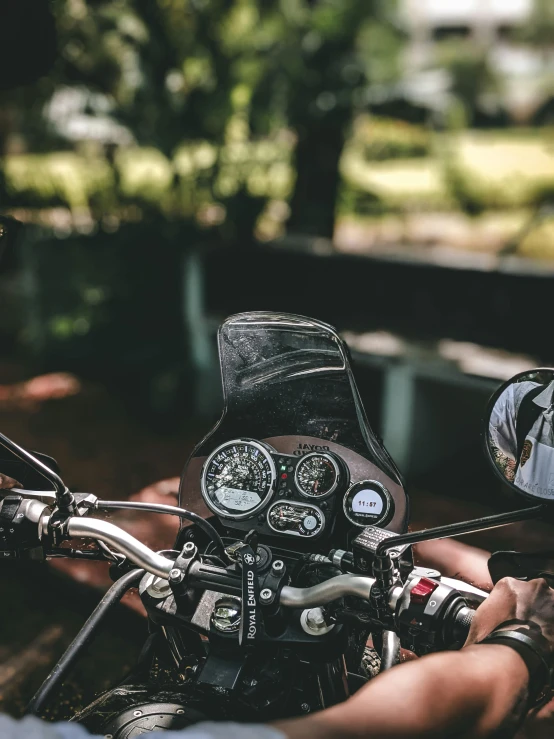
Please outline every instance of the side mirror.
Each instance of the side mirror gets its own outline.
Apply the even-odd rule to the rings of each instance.
[[[497,390],[490,400],[484,420],[485,452],[496,474],[517,493],[538,502],[554,501],[554,369],[541,368],[517,374]]]

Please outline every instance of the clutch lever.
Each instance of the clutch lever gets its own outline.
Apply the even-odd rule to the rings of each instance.
[[[36,499],[48,504],[56,502],[56,494],[52,491],[36,491],[17,488],[11,488],[13,489],[3,491],[7,494],[16,494],[28,498]],[[0,495],[2,494],[0,490]]]

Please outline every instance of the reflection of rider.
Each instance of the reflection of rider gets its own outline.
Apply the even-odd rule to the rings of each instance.
[[[535,382],[523,382],[510,385],[499,397],[492,411],[489,431],[497,462],[507,479],[514,482],[520,488],[541,497],[554,497],[554,431],[553,426],[554,380],[545,386]]]

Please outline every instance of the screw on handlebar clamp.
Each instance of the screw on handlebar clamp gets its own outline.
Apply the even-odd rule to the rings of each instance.
[[[84,516],[88,514],[89,510],[95,507],[98,498],[92,494],[82,493],[71,494],[73,502],[72,513],[57,506],[48,519],[48,531],[52,539],[54,545],[57,546],[64,540],[69,538],[67,531],[67,521],[70,516]]]
[[[266,595],[265,598],[260,597],[260,602],[262,606],[265,630],[270,635],[274,637],[278,636],[284,632],[287,624],[284,611],[280,604],[280,595],[282,588],[288,581],[288,577],[285,565],[283,561],[278,559],[274,561],[271,568],[260,579],[260,595]]]
[[[182,550],[175,560],[174,565],[169,574],[169,582],[177,604],[182,597],[186,596],[187,590],[186,577],[191,565],[196,559],[198,554],[198,550],[196,546],[192,541],[188,541],[184,545]]]
[[[90,509],[94,509],[98,500],[97,496],[89,493],[74,493],[73,495],[75,503],[75,511],[73,515],[77,515],[82,516],[86,515]]]

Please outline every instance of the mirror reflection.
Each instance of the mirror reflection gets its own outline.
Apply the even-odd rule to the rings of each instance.
[[[490,408],[490,415],[487,421],[487,445],[492,462],[504,479],[526,494],[541,499],[554,499],[554,431],[553,427],[554,399],[554,369],[539,369],[520,374],[508,382],[497,392]]]

